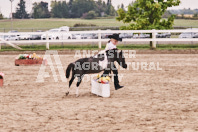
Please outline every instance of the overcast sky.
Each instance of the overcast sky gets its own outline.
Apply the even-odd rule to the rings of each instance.
[[[198,0],[181,0],[181,4],[180,5],[176,7],[172,7],[171,9],[178,9],[189,8],[194,9],[198,8]],[[0,0],[0,11],[5,17],[9,17],[11,11],[11,7],[10,0]],[[32,3],[37,2],[43,1],[48,2],[49,2],[49,7],[50,5],[50,1],[53,1],[51,0],[25,0],[26,2],[26,9],[29,13],[31,11],[32,7]],[[112,0],[112,3],[115,8],[117,8],[117,5],[120,5],[122,3],[126,6],[132,1],[136,1],[134,0],[122,0],[124,1],[118,0]],[[15,11],[18,3],[19,3],[20,0],[14,0],[13,5],[13,11]],[[61,0],[63,1],[65,0]],[[70,0],[66,0],[68,1]],[[108,0],[104,0],[106,1]]]

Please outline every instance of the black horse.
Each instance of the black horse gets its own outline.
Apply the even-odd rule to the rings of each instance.
[[[72,76],[70,81],[69,82],[69,86],[68,90],[66,94],[67,96],[69,93],[69,89],[71,85],[75,78],[76,76],[78,79],[76,86],[77,86],[76,91],[76,96],[78,96],[78,88],[81,82],[84,75],[87,74],[98,73],[102,71],[104,71],[103,75],[101,76],[107,76],[112,70],[115,75],[117,76],[114,75],[114,79],[115,89],[118,85],[119,88],[118,74],[117,70],[114,64],[115,61],[117,61],[119,65],[123,67],[123,68],[127,68],[127,64],[125,63],[125,59],[122,51],[120,52],[119,53],[118,49],[111,49],[113,50],[109,50],[101,52],[98,54],[89,58],[83,58],[78,60],[73,63],[70,63],[67,68],[66,71],[66,78],[69,78],[71,69],[72,71]]]

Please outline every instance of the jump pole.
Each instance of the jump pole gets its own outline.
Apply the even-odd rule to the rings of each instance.
[[[17,49],[22,50],[22,48],[20,48],[20,47],[16,45],[11,43],[12,42],[5,41],[5,40],[0,38],[0,41],[2,41],[0,44],[0,46],[2,42],[7,44]],[[1,50],[1,46],[0,48]]]

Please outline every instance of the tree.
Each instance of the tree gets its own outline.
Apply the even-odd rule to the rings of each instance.
[[[105,14],[106,13],[107,15],[114,16],[116,15],[116,12],[113,6],[112,5],[111,0],[108,0],[107,2]]]
[[[69,14],[70,19],[72,16],[72,8],[73,0],[69,0],[68,6]]]
[[[138,0],[131,6],[130,4],[128,7],[128,12],[124,13],[123,9],[118,9],[118,15],[120,15],[116,18],[118,21],[122,21],[125,23],[130,23],[130,25],[129,26],[121,27],[121,29],[127,29],[131,30],[132,29],[137,30],[142,29],[146,30],[153,29],[171,29],[174,21],[174,15],[172,15],[166,20],[167,19],[162,19],[162,16],[165,12],[168,7],[176,6],[179,5],[180,1],[181,0]]]
[[[67,3],[64,1],[57,1],[59,2],[55,1],[52,1],[51,5],[52,9],[51,11],[52,15],[52,17],[59,18],[68,18],[69,16],[69,9]]]
[[[137,1],[134,2],[133,0],[130,4],[129,2],[129,6],[133,6],[133,4]]]
[[[102,16],[102,12],[104,12],[104,8],[102,4],[102,0],[98,0],[96,3],[95,10],[94,8],[96,15],[96,16],[101,17]]]
[[[95,11],[89,11],[88,13],[84,13],[82,17],[82,18],[87,19],[93,19],[97,16],[96,15]]]
[[[2,13],[0,11],[0,20],[4,18]]]
[[[25,1],[24,0],[20,0],[19,4],[18,2],[18,7],[16,9],[16,13],[14,13],[14,17],[20,19],[28,18],[28,15],[25,9],[26,8],[25,3]]]
[[[181,18],[184,19],[185,18],[184,14],[181,14]]]
[[[197,18],[198,16],[198,14],[196,13],[192,16],[195,18]]]
[[[33,5],[33,12],[32,17],[35,18],[49,18],[50,16],[50,14],[48,8],[48,3],[47,2],[43,2],[37,3],[35,2]]]
[[[51,8],[52,17],[57,18],[62,18],[61,6],[61,2],[59,1],[60,2],[55,1],[52,1],[51,6],[52,10]]]
[[[108,0],[107,3],[106,14],[109,15],[110,13],[111,4],[111,0]]]
[[[72,16],[70,17],[75,18],[80,18],[83,14],[88,12],[92,10],[94,10],[94,9],[96,5],[95,6],[95,1],[93,0],[74,0],[72,4],[72,10],[71,8]]]
[[[162,16],[162,18],[167,18],[171,16],[173,14],[169,11],[165,11],[165,12]]]
[[[62,17],[64,18],[68,18],[69,16],[69,8],[66,2],[67,1],[63,1],[61,6],[62,6],[61,10],[62,8]]]
[[[168,7],[176,6],[180,4],[180,0],[136,0],[136,2],[131,5],[128,6],[128,11],[125,13],[123,9],[118,9],[118,17],[116,18],[118,21],[122,21],[125,23],[130,23],[129,26],[124,26],[120,27],[121,29],[126,30],[142,30],[161,29],[172,29],[172,28],[174,21],[175,16],[173,15],[172,15],[167,19],[163,19],[162,16],[164,14]],[[150,36],[151,38],[151,33]]]
[[[121,5],[121,9],[124,9],[122,10],[126,11],[123,3]]]

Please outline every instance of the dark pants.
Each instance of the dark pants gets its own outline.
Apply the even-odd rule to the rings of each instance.
[[[109,75],[110,72],[113,71],[114,77],[114,86],[117,87],[115,86],[119,85],[118,75],[118,71],[115,65],[113,64],[111,68],[111,70],[105,70],[103,74],[101,75],[105,77],[108,75]]]

